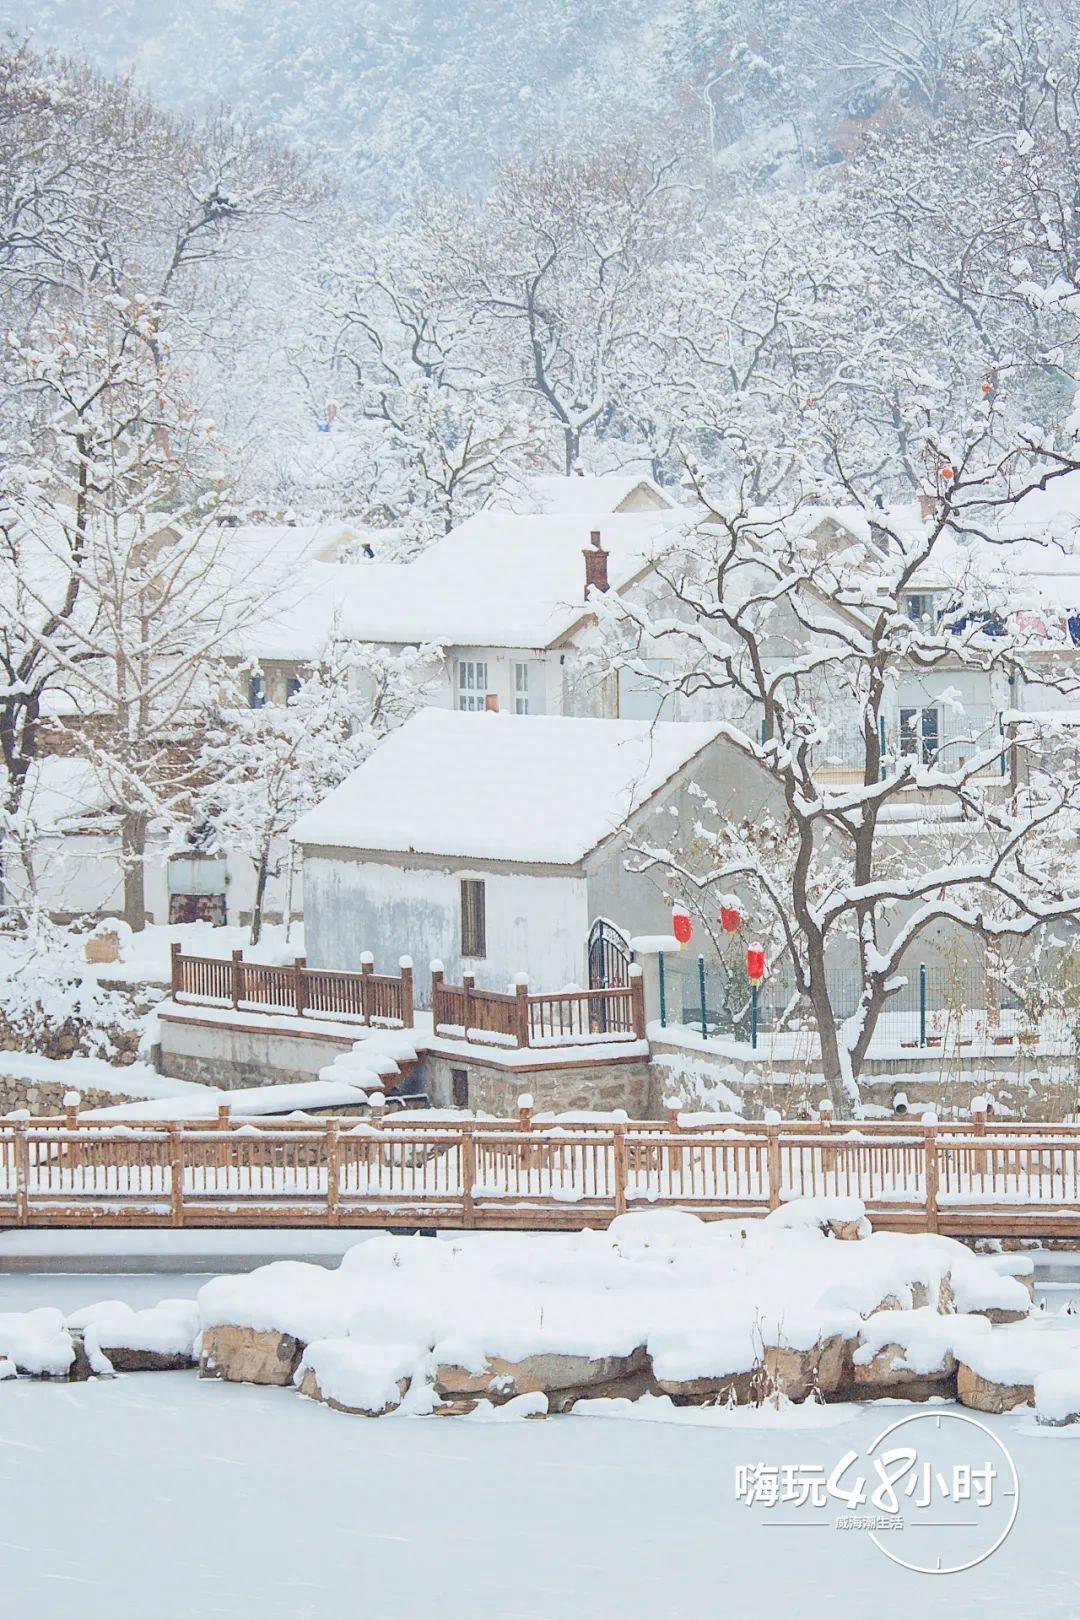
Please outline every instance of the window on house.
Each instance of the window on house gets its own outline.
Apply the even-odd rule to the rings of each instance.
[[[934,707],[901,707],[900,712],[900,753],[902,757],[917,756],[924,765],[933,763],[938,753],[940,744],[940,711]]]
[[[465,958],[484,958],[486,954],[486,926],[485,883],[481,880],[461,880],[461,956]]]
[[[452,1105],[456,1108],[468,1108],[469,1099],[468,1070],[461,1068],[451,1068]]]
[[[530,674],[529,664],[525,662],[515,662],[513,667],[514,671],[514,714],[528,714],[530,710],[529,678]]]
[[[248,706],[253,709],[259,709],[267,705],[267,698],[266,679],[262,672],[250,675],[248,683]]]
[[[456,705],[459,710],[468,711],[476,711],[485,709],[485,701],[488,688],[488,667],[486,661],[468,660],[457,660],[455,668]]]
[[[303,683],[300,677],[296,676],[288,676],[285,681],[285,696],[286,702],[291,701],[301,691]]]
[[[907,592],[902,599],[902,608],[909,620],[927,627],[935,627],[938,617],[933,593],[921,592]]]

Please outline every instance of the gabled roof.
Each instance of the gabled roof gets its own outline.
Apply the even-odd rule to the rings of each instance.
[[[596,530],[607,553],[610,588],[617,590],[636,577],[649,562],[661,556],[687,524],[687,514],[676,509],[630,514],[519,515],[489,508],[468,518],[409,564],[373,564],[361,569],[341,608],[341,633],[366,641],[437,642],[447,645],[543,648],[554,642],[585,612],[583,551]]]
[[[494,505],[525,514],[541,515],[612,514],[629,510],[645,511],[669,509],[676,503],[651,480],[638,474],[620,474],[597,476],[540,474],[521,477],[500,491]]]
[[[722,729],[718,723],[656,723],[427,710],[420,712],[386,738],[373,754],[318,806],[295,823],[290,836],[304,845],[573,866],[615,831],[683,767],[712,742]]]

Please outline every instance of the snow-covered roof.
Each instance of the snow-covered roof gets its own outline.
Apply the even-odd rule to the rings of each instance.
[[[32,760],[28,771],[23,805],[26,814],[39,831],[73,828],[86,820],[115,810],[92,762],[81,758],[55,755]]]
[[[265,604],[264,609],[241,627],[228,650],[251,658],[299,660],[320,657],[339,625],[343,603],[363,592],[367,562],[342,563],[337,560],[346,547],[354,549],[366,539],[378,553],[379,534],[350,523],[328,521],[324,523],[291,525],[243,524],[224,532],[227,563],[246,588],[254,588]]]
[[[652,480],[638,473],[599,476],[563,475],[546,474],[521,477],[500,490],[492,503],[493,508],[504,507],[523,514],[544,515],[568,515],[586,513],[614,513],[630,509],[629,502],[635,510],[658,510],[672,507],[674,503]]]
[[[342,599],[340,619],[343,633],[363,640],[414,642],[433,641],[448,645],[544,648],[559,638],[587,611],[584,598],[585,565],[582,554],[595,530],[609,554],[608,572],[611,589],[621,589],[664,552],[687,523],[687,514],[676,509],[628,514],[520,515],[489,509],[466,520],[410,563],[367,565]]]
[[[384,740],[373,754],[316,808],[300,818],[290,832],[293,839],[306,845],[567,865],[574,864],[605,839],[720,733],[717,723],[656,723],[427,710],[418,713]]]

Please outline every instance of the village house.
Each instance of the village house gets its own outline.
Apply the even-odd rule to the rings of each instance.
[[[480,988],[504,989],[519,974],[544,991],[605,982],[629,962],[633,939],[671,935],[671,905],[654,874],[634,871],[631,850],[639,838],[691,838],[695,801],[685,790],[696,781],[734,816],[748,813],[746,777],[732,769],[734,755],[715,724],[623,721],[429,710],[404,723],[325,801],[295,824],[291,834],[303,848],[308,962],[314,968],[355,969],[365,951],[393,963],[404,950],[414,959],[417,1005],[428,1004],[430,961],[440,961],[449,980],[471,972]]]
[[[691,723],[731,718],[755,735],[761,724],[752,714],[732,714],[704,684],[693,696],[663,690],[663,678],[675,671],[672,647],[638,644],[632,659],[615,669],[598,622],[598,597],[668,607],[659,568],[686,534],[703,521],[700,509],[676,506],[655,484],[633,475],[596,477],[524,476],[500,491],[495,501],[409,561],[383,560],[379,537],[343,523],[239,525],[230,535],[229,552],[239,574],[264,590],[267,608],[243,626],[226,651],[237,672],[230,700],[256,707],[286,703],[333,641],[394,648],[432,646],[435,674],[425,701],[448,711],[495,710],[515,718],[544,716]],[[1003,739],[994,766],[1002,793],[1012,787],[1005,774],[1020,756],[1004,746],[1022,713],[1053,713],[1068,725],[1074,705],[1068,695],[1035,679],[1042,668],[1050,678],[1080,659],[1080,579],[1073,554],[1055,541],[1073,519],[1074,495],[1066,479],[1056,489],[1029,497],[1007,517],[1011,539],[1028,535],[1021,559],[1010,545],[1006,578],[1001,549],[979,536],[939,540],[933,560],[914,576],[901,605],[913,621],[936,626],[947,614],[959,580],[978,576],[986,603],[984,627],[991,638],[998,624],[1022,633],[1031,677],[1026,682],[993,659],[982,669],[947,655],[901,673],[891,687],[883,741],[889,754],[959,765],[973,740]],[[33,785],[40,790],[41,902],[58,913],[107,913],[117,908],[123,882],[109,807],[90,798],[76,818],[63,813],[68,765],[43,759]],[[250,914],[254,876],[248,858],[228,851],[206,857],[163,849],[147,865],[147,900],[153,919],[244,922]],[[859,768],[859,723],[824,689],[819,703],[829,732],[820,746],[823,767],[841,781]],[[873,542],[873,525],[862,511],[839,508],[793,515],[825,558],[848,544]],[[91,722],[60,695],[50,747],[57,756],[71,751],[71,733]],[[268,919],[286,910],[288,862],[284,848],[265,899]],[[889,510],[888,521],[917,535],[930,514],[916,503]],[[303,911],[300,872],[291,881],[291,910]],[[19,888],[18,864],[11,862],[12,886]],[[791,655],[791,647],[776,648],[778,662]]]

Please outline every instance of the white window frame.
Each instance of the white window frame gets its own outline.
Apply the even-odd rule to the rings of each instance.
[[[930,702],[921,704],[903,704],[899,706],[899,742],[898,751],[901,758],[915,758],[924,766],[933,764],[939,759],[944,742],[942,707],[938,704]],[[932,716],[932,723],[928,725],[927,716]],[[905,725],[905,717],[909,717]]]
[[[463,712],[477,712],[485,709],[488,690],[488,664],[486,660],[458,659],[455,663],[455,707]]]
[[[526,661],[515,661],[513,665],[513,694],[514,714],[527,715],[530,711],[530,664]]]

